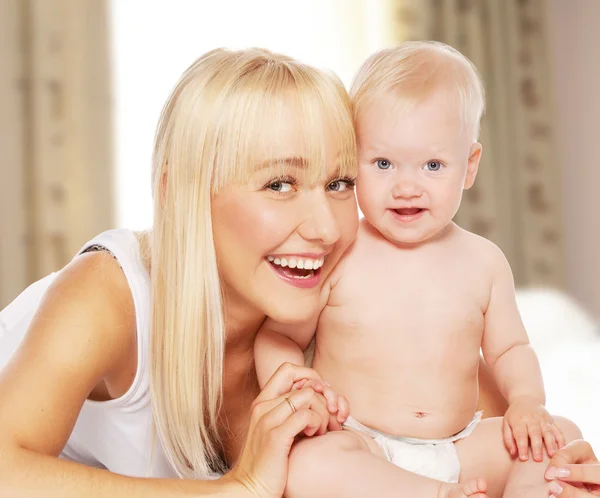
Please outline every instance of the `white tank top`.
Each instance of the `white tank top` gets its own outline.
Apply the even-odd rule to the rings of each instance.
[[[86,244],[78,254],[97,244],[109,250],[119,263],[127,279],[133,298],[136,316],[138,352],[137,372],[130,389],[122,397],[105,402],[85,401],[73,431],[60,457],[87,465],[106,469],[112,472],[135,477],[177,477],[176,472],[167,461],[157,437],[153,437],[149,384],[150,300],[150,277],[142,261],[138,240],[132,231],[120,229],[103,233]],[[44,294],[58,273],[54,273],[31,285],[6,308],[0,312],[0,370],[5,365],[23,338]]]

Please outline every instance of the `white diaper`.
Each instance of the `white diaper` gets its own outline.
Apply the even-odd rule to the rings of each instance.
[[[366,427],[350,416],[344,426],[369,436],[381,447],[387,459],[392,463],[408,471],[444,482],[453,483],[458,482],[460,474],[460,464],[454,442],[467,437],[473,432],[481,420],[483,412],[476,412],[471,422],[460,432],[450,437],[442,439],[430,440],[394,436]]]

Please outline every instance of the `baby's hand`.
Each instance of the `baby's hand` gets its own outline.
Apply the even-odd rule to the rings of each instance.
[[[516,399],[509,407],[503,421],[503,433],[505,445],[514,458],[518,454],[521,461],[528,461],[529,440],[531,444],[534,461],[539,462],[543,460],[544,443],[549,457],[553,457],[557,450],[565,445],[565,439],[563,434],[543,405],[533,398],[525,396]]]
[[[347,419],[349,415],[349,404],[347,399],[343,396],[336,393],[328,383],[305,379],[304,379],[294,384],[294,389],[300,389],[303,387],[311,387],[314,391],[323,395],[326,401],[328,410],[330,414],[330,420],[328,426],[328,430],[333,431],[342,430],[342,425]]]

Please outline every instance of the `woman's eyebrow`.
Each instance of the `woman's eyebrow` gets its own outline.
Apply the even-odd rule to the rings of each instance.
[[[305,158],[298,156],[291,156],[293,157],[274,158],[266,160],[256,165],[256,169],[258,170],[275,166],[288,166],[300,168],[304,168],[308,167],[308,162]]]

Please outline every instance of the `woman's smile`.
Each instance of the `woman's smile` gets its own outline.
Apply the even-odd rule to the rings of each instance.
[[[299,254],[295,255],[269,255],[266,259],[279,277],[289,284],[302,288],[311,288],[317,286],[320,282],[321,273],[320,269],[324,263],[326,255],[304,254]]]

